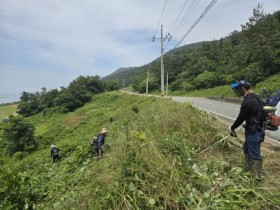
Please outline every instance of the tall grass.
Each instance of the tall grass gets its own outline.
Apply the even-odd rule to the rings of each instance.
[[[198,152],[222,138],[225,134],[224,127],[209,115],[198,111],[187,104],[177,104],[168,99],[137,96],[114,92],[98,95],[93,98],[92,102],[70,114],[56,114],[46,117],[39,115],[30,118],[40,131],[36,134],[41,135],[40,150],[19,161],[14,158],[12,163],[6,160],[4,165],[1,169],[0,178],[4,181],[0,193],[1,201],[0,208],[53,209],[218,209],[277,209],[280,203],[279,195],[270,193],[271,188],[267,189],[261,189],[261,185],[255,183],[248,174],[244,173],[239,166],[242,158],[242,152],[227,145],[219,145],[208,153],[195,157]],[[98,162],[88,143],[92,136],[100,131],[102,127],[106,127],[110,130],[106,142],[107,146],[103,158]],[[62,151],[63,158],[61,162],[52,164],[49,154],[49,143],[55,143]],[[112,124],[108,121],[111,115],[115,118]],[[235,162],[228,161],[228,158],[234,158]],[[274,154],[274,160],[280,157]],[[280,179],[275,176],[275,182]],[[280,165],[275,161],[276,167]],[[271,190],[276,193],[276,188]]]

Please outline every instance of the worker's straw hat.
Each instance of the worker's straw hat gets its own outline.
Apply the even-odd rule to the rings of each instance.
[[[105,128],[102,128],[101,134],[102,133],[107,133],[109,131]]]

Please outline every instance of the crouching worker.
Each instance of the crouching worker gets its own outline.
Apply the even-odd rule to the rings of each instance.
[[[51,145],[51,157],[53,158],[53,162],[56,162],[60,160],[59,150],[60,152],[59,148],[54,145]]]
[[[102,128],[102,130],[97,137],[96,144],[95,143],[95,148],[97,155],[97,160],[98,160],[102,157],[103,153],[103,148],[105,141],[105,137],[107,136],[108,130],[106,128]]]

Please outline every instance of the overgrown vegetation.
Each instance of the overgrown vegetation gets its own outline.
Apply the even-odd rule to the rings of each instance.
[[[168,99],[136,96],[123,93],[112,92],[94,95],[91,102],[73,112],[65,114],[54,112],[44,116],[42,112],[26,119],[35,126],[35,134],[38,145],[38,149],[20,160],[15,157],[9,158],[2,153],[0,161],[3,165],[0,169],[0,209],[7,209],[178,209],[280,209],[280,201],[279,152],[272,150],[264,154],[266,180],[261,183],[254,182],[249,174],[242,172],[242,150],[227,144],[219,145],[208,152],[195,157],[198,152],[217,141],[227,134],[226,128],[208,114],[198,111],[187,104],[177,104]],[[89,145],[89,140],[100,131],[102,127],[107,127],[109,131],[105,156],[98,162]],[[53,164],[50,156],[50,147],[53,142],[62,150],[62,158],[61,162]],[[0,134],[0,144],[4,143],[2,128]],[[110,124],[109,119],[112,114],[114,118],[114,122]]]
[[[36,144],[34,136],[34,132],[35,128],[33,124],[29,122],[28,122],[21,116],[10,116],[8,122],[5,122],[3,126],[3,139],[5,140],[6,154],[11,155],[9,156],[16,154],[14,153],[18,153],[17,156],[22,156],[22,153],[27,151],[36,149]]]
[[[237,100],[237,97],[233,91],[231,91],[230,85],[225,85],[223,86],[219,86],[211,88],[188,91],[180,91],[168,92],[169,97],[170,96],[178,96],[182,95],[190,97],[204,97],[216,99],[218,98],[222,99],[229,98],[236,98]],[[256,93],[260,95],[262,97],[261,95],[263,88],[266,88],[269,96],[274,90],[278,90],[280,87],[279,88],[280,80],[280,74],[276,74],[276,75],[271,76],[259,83],[258,83],[254,86],[252,86],[252,90]],[[150,94],[152,94],[159,95],[159,91],[155,91]]]

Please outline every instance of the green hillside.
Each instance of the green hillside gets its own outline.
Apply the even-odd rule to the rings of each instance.
[[[175,96],[182,95],[198,97],[211,97],[216,96],[226,98],[236,98],[236,96],[233,91],[230,91],[230,85],[225,85],[223,86],[219,86],[212,88],[188,91],[181,91],[169,92],[169,95],[173,95]],[[265,79],[261,82],[252,87],[253,91],[261,96],[262,90],[265,87],[267,90],[269,94],[275,90],[276,90],[280,89],[280,74],[276,74]]]
[[[42,112],[26,119],[35,126],[35,134],[38,147],[36,151],[30,152],[18,152],[9,158],[5,153],[5,141],[3,137],[3,124],[1,124],[0,135],[1,164],[0,173],[0,209],[130,209],[280,209],[280,175],[280,155],[275,148],[264,149],[264,169],[265,180],[260,183],[255,182],[249,174],[242,172],[242,149],[225,143],[218,145],[213,149],[198,156],[194,156],[200,151],[229,134],[226,127],[207,114],[199,111],[187,104],[178,104],[169,99],[153,97],[146,97],[117,92],[110,92],[94,95],[91,101],[73,112],[65,114],[46,112]],[[108,128],[109,134],[106,140],[106,147],[104,157],[98,162],[89,145],[89,140],[100,131],[102,127]],[[62,161],[53,164],[50,156],[50,144],[55,144],[61,149]],[[113,124],[108,121],[112,114],[114,119]],[[242,139],[233,139],[238,142]]]

